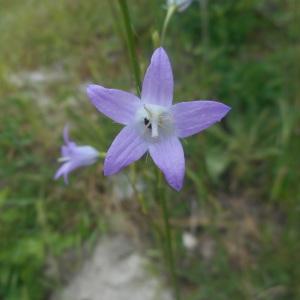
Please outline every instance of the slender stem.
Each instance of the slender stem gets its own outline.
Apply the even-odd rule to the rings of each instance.
[[[166,16],[164,22],[161,35],[160,42],[162,46],[164,44],[166,32],[170,21],[177,8],[177,6],[175,5],[173,5],[168,8]]]
[[[140,66],[138,60],[136,49],[136,46],[133,34],[132,25],[129,12],[128,6],[126,0],[118,0],[118,1],[122,15],[123,20],[126,34],[126,39],[127,45],[132,71],[134,75],[136,90],[137,95],[140,96],[141,92],[141,85]],[[132,184],[134,188],[135,193],[140,204],[143,212],[145,215],[147,212],[147,208],[144,199],[140,194],[136,188],[136,174],[135,165],[131,165],[132,177]]]
[[[209,18],[208,1],[210,0],[199,0],[200,9],[201,19],[201,25],[202,33],[201,31],[202,38],[202,42],[204,49],[204,61],[207,62],[207,55],[209,51]]]
[[[127,43],[126,40],[126,36],[123,27],[122,20],[119,15],[119,12],[116,7],[116,2],[109,0],[107,0],[108,5],[110,9],[112,18],[113,18],[114,22],[115,29],[117,33],[119,36],[120,41],[125,44],[124,45],[125,47],[128,45],[125,45]]]
[[[164,192],[164,190],[162,186],[162,177],[161,173],[159,173],[158,178],[158,202],[159,200],[161,206],[164,224],[165,230],[165,236],[166,240],[165,251],[166,262],[168,266],[172,281],[173,286],[174,288],[175,298],[176,300],[180,300],[180,294],[177,276],[175,268],[174,253],[172,243],[172,236],[171,227],[169,221],[169,214],[166,196]]]
[[[137,94],[140,95],[141,87],[140,71],[140,67],[138,61],[136,50],[136,47],[133,34],[131,21],[129,12],[127,2],[126,0],[119,0],[119,4],[121,9],[123,19],[126,32],[126,38],[128,50],[132,68],[132,70],[134,74]]]
[[[135,168],[131,168],[132,172],[131,176],[129,176],[129,180],[136,198],[138,201],[140,205],[142,212],[145,216],[148,214],[148,208],[143,194],[138,191],[137,184],[136,173]]]

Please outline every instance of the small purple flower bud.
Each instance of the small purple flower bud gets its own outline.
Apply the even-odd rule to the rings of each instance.
[[[61,148],[61,157],[57,160],[62,163],[63,163],[56,173],[54,177],[55,180],[62,176],[63,176],[66,184],[68,183],[68,174],[78,168],[85,166],[91,165],[95,163],[99,157],[99,153],[96,149],[92,147],[87,145],[79,146],[74,142],[69,139],[68,128],[69,127],[65,126],[63,135],[65,144]]]

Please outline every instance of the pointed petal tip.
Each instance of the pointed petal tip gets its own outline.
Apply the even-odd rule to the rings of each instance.
[[[224,107],[226,111],[227,114],[228,112],[233,108],[225,104],[223,105],[226,107]]]
[[[225,114],[229,112],[232,108],[228,105],[218,100],[214,100],[216,99],[212,100],[195,100],[198,101],[205,101],[205,102],[214,104],[220,108],[223,109]],[[188,100],[187,104],[189,102]]]
[[[223,108],[224,110],[222,115],[219,121],[221,121],[221,119],[227,115],[232,108],[229,106],[225,104],[223,104]]]
[[[164,56],[169,59],[168,55],[165,49],[161,46],[156,49],[155,50],[153,53],[152,58],[153,60],[153,57],[159,56],[163,55],[161,56]]]
[[[114,172],[105,166],[104,165],[103,174],[105,176],[110,176],[115,174],[117,172]]]
[[[62,171],[62,167],[60,167],[56,172],[54,176],[53,175],[53,180],[57,180],[63,175]]]
[[[122,170],[120,169],[116,169],[110,166],[105,165],[103,171],[103,175],[107,177],[110,176],[112,176],[120,172]]]
[[[86,91],[87,95],[91,98],[91,93],[93,93],[97,87],[99,87],[98,85],[94,84],[88,84],[86,87]]]
[[[71,163],[65,163],[61,165],[57,171],[54,177],[55,181],[56,180],[63,176],[64,178],[65,184],[68,184],[68,176],[69,172],[70,172],[73,170],[69,168],[73,166],[69,164]]]
[[[221,122],[224,117],[228,114],[231,109],[231,107],[221,102],[217,101],[213,101],[217,103],[220,109],[219,114],[219,119],[216,120],[216,122]]]
[[[175,191],[180,192],[180,190],[181,190],[183,186],[183,182],[179,183],[170,183],[169,181],[169,184]]]
[[[98,85],[93,83],[89,83],[86,85],[86,89],[88,90],[92,88],[99,86]]]
[[[164,177],[167,183],[171,188],[177,192],[181,192],[179,191],[183,188],[184,178],[180,179],[173,181],[175,180],[170,180],[170,178],[168,179],[164,173]]]
[[[86,90],[87,95],[89,93],[91,88],[93,84],[90,84],[86,85],[86,89],[85,87]]]
[[[86,88],[86,92],[91,101],[93,101],[93,96],[97,93],[104,92],[102,91],[109,90],[100,85],[96,84],[88,84]]]
[[[157,52],[161,52],[166,54],[166,49],[165,51],[164,47],[160,46],[161,47],[156,48],[154,52],[154,53]]]
[[[104,162],[103,171],[103,175],[106,176],[110,176],[115,174],[118,173],[119,170],[114,167],[111,161],[111,156],[109,155],[108,154],[105,158]]]

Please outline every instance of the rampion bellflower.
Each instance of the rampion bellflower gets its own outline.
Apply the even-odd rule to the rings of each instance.
[[[81,167],[91,165],[96,162],[99,156],[99,152],[94,148],[90,146],[86,145],[82,146],[79,146],[74,142],[69,139],[68,127],[65,125],[63,136],[65,144],[61,148],[61,156],[58,161],[63,163],[56,173],[54,177],[56,180],[63,175],[66,185],[68,182],[68,174],[74,170]]]
[[[142,157],[148,150],[154,162],[162,171],[171,187],[178,191],[182,188],[185,169],[185,161],[183,149],[179,138],[184,138],[195,134],[207,128],[223,118],[230,109],[227,105],[214,101],[197,101],[183,102],[172,105],[173,97],[173,87],[174,83],[170,61],[163,48],[158,48],[154,53],[145,75],[142,87],[141,99],[131,93],[114,89],[108,89],[98,85],[88,85],[87,93],[93,105],[101,112],[116,122],[125,125],[111,145],[107,153],[104,164],[104,175],[112,175],[118,172],[123,168]]]

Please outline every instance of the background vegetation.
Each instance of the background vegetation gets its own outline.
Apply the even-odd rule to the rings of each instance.
[[[184,190],[180,194],[167,190],[172,211],[172,221],[175,228],[180,276],[186,299],[300,299],[300,223],[299,212],[300,90],[299,2],[295,0],[210,0],[206,9],[196,1],[184,13],[175,15],[171,22],[165,45],[172,61],[176,81],[175,100],[219,99],[233,107],[226,121],[184,142],[188,168]],[[137,200],[116,204],[110,179],[102,177],[102,164],[72,174],[69,187],[52,180],[57,165],[62,129],[67,121],[72,127],[71,136],[82,144],[90,144],[103,151],[108,147],[119,127],[97,113],[86,98],[84,87],[86,83],[93,82],[126,90],[133,90],[134,86],[116,6],[114,1],[44,0],[0,0],[0,264],[0,299],[46,299],[52,291],[67,280],[71,265],[77,264],[84,245],[92,245],[101,234],[111,231],[111,217],[120,211],[138,227],[148,248],[156,248],[155,237],[148,230],[139,214]],[[163,1],[129,0],[142,70],[146,67],[154,47],[152,35],[155,30],[160,30],[165,13]],[[149,207],[153,207],[152,196],[155,185],[152,161],[148,159],[136,163],[140,180],[147,183],[142,192]],[[194,251],[185,250],[181,242],[182,231],[193,232],[199,243]],[[129,176],[130,169],[123,172]]]

